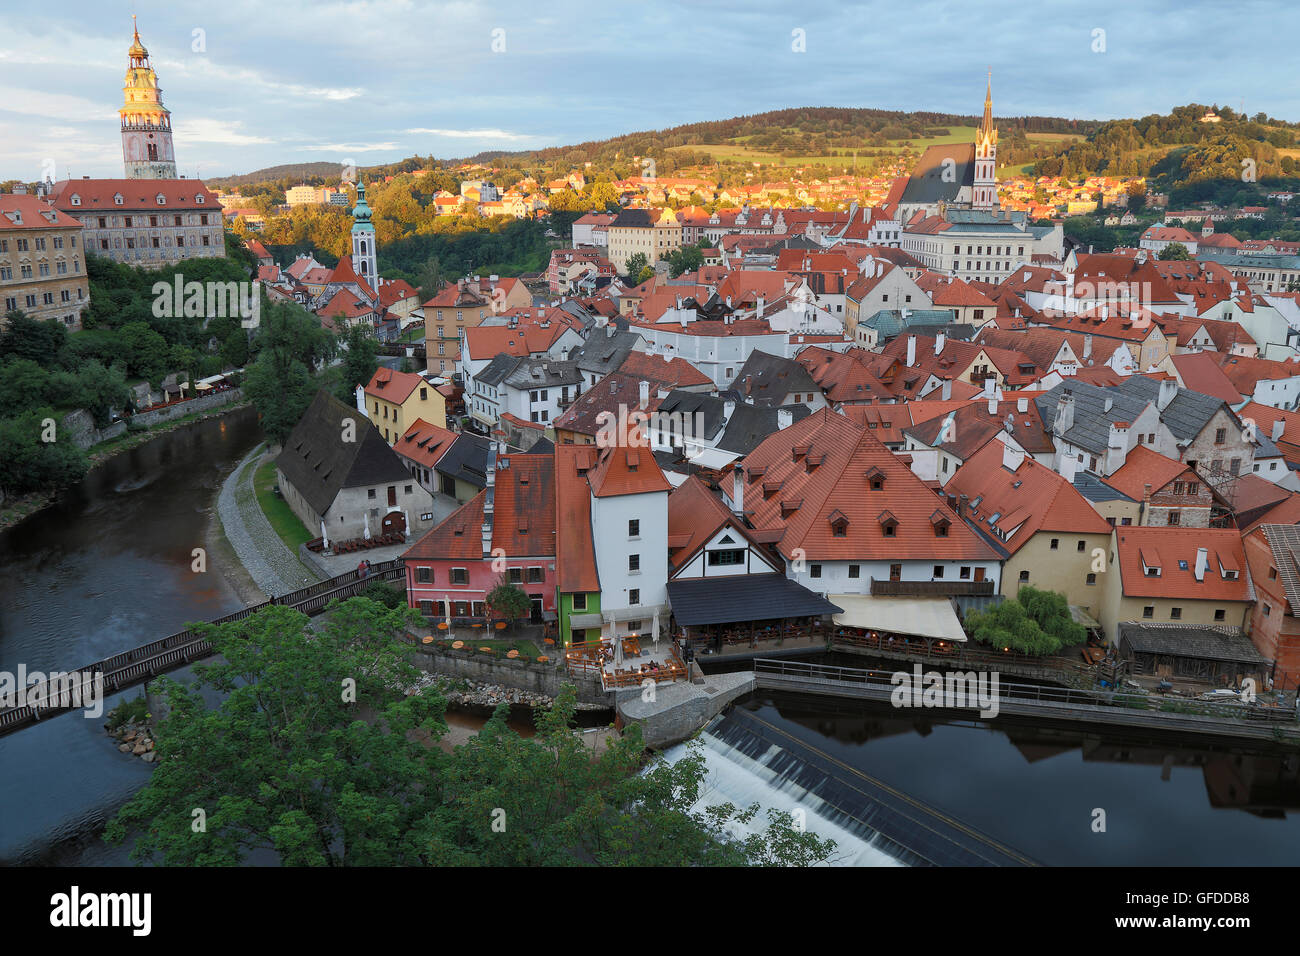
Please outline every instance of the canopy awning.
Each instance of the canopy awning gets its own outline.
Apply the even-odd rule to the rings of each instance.
[[[571,627],[576,628],[600,628],[604,622],[601,614],[597,612],[595,613],[570,614],[569,621]]]
[[[860,595],[830,595],[830,599],[844,607],[843,612],[834,616],[833,621],[836,625],[875,630],[896,634],[965,643],[967,639],[949,598],[940,597],[892,597]]]
[[[670,604],[677,623],[682,626],[696,626],[825,615],[839,612],[841,608],[780,573],[744,574],[670,581],[667,586]]]

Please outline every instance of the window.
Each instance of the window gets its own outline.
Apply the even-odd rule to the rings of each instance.
[[[434,614],[434,602],[430,600],[419,600],[420,613],[427,617],[432,617]]]
[[[811,578],[821,578],[822,574],[822,567],[820,563],[809,565],[810,575]]]
[[[1215,444],[1224,444],[1226,440],[1226,428],[1220,428],[1216,430],[1215,439]]]
[[[1095,586],[1097,577],[1095,573],[1089,573],[1086,577],[1086,584],[1089,586]]]
[[[585,611],[587,608],[587,594],[583,593],[577,593],[572,595],[572,610],[577,611]]]
[[[1181,619],[1181,607],[1173,607],[1170,611],[1171,620],[1176,620]]]
[[[1220,608],[1215,610],[1214,615],[1214,620],[1217,622],[1221,622],[1225,620],[1226,616],[1225,609]]]
[[[944,567],[941,565],[934,565],[933,568],[933,577],[937,579],[943,578],[944,574]]]
[[[375,499],[377,495],[376,489],[372,488],[367,491],[368,499]]]
[[[527,583],[542,583],[544,579],[544,569],[539,566],[527,568]]]
[[[640,594],[639,589],[629,589],[629,605],[640,605]]]
[[[1173,484],[1172,493],[1177,496],[1182,496],[1185,492],[1186,483],[1182,481],[1175,481]]]
[[[860,576],[860,565],[856,564],[850,564],[848,567],[848,577],[851,579],[858,579]]]
[[[404,486],[404,494],[409,495],[413,493],[413,487],[410,483]]]
[[[1019,573],[1019,583],[1027,583],[1030,579],[1030,572],[1027,570],[1021,570]]]
[[[630,573],[636,573],[640,571],[640,554],[630,554],[628,557],[628,569]]]
[[[450,571],[450,582],[454,585],[468,585],[468,570],[464,568],[452,568]]]
[[[1199,483],[1195,482],[1189,482],[1187,485],[1187,494],[1190,496],[1194,496],[1199,494]]]
[[[639,519],[630,519],[628,523],[628,534],[629,538],[639,538]]]
[[[512,584],[519,584],[523,583],[523,568],[508,568],[508,581]]]
[[[1154,606],[1144,606],[1142,615],[1144,619],[1150,619],[1154,617]]]
[[[709,566],[729,566],[740,565],[744,563],[744,551],[739,549],[709,550],[707,560]]]
[[[417,567],[416,572],[416,582],[422,584],[433,583],[433,572],[431,567]]]
[[[1180,511],[1171,509],[1168,513],[1167,518],[1167,525],[1172,526],[1176,526],[1180,525]]]
[[[1050,549],[1055,551],[1059,549],[1059,539],[1053,538],[1050,542]]]

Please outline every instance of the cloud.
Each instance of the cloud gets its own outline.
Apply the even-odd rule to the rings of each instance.
[[[179,140],[206,143],[215,143],[231,145],[246,145],[274,143],[274,139],[242,132],[243,123],[239,121],[225,121],[209,118],[194,118],[177,123],[174,129],[175,138]]]
[[[461,139],[481,139],[514,141],[544,139],[545,137],[529,134],[513,133],[498,129],[466,129],[410,128],[402,131],[407,134],[418,135],[429,135]]]

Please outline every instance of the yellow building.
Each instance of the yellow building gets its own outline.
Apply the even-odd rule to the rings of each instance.
[[[418,419],[446,428],[445,400],[435,387],[417,374],[400,372],[380,367],[364,390],[366,415],[392,447]]]
[[[652,265],[682,245],[682,226],[671,209],[666,208],[661,211],[649,209],[628,209],[621,211],[607,228],[608,258],[620,273],[626,274],[628,259],[639,253],[645,255],[648,264]]]
[[[37,320],[55,319],[70,329],[80,329],[82,312],[89,303],[89,290],[84,261],[83,227],[78,220],[57,210],[36,196],[0,194],[0,329],[5,325],[5,314],[18,310]]]

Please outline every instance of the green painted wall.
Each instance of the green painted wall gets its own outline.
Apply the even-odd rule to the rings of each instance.
[[[574,612],[573,607],[573,593],[558,593],[558,624],[560,639],[566,645],[572,643],[572,637],[569,619],[572,613],[598,613],[600,609],[600,592],[587,593],[587,601],[586,608],[580,611]],[[600,639],[601,628],[586,628],[586,637],[588,642],[594,642]]]

